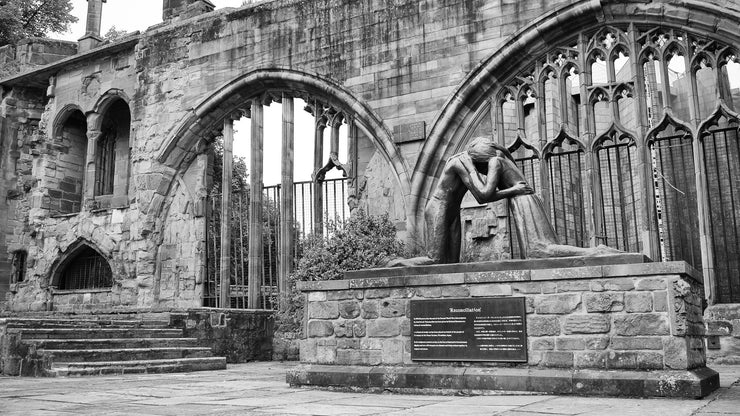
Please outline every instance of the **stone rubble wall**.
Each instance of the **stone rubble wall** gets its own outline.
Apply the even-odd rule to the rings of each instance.
[[[719,344],[719,349],[707,348],[707,358],[709,363],[721,365],[740,364],[740,304],[722,304],[709,306],[705,311],[704,318],[706,326],[706,337],[717,337]]]
[[[703,288],[696,278],[697,274],[682,262],[652,264],[492,272],[475,272],[451,274],[361,279],[325,282],[304,282],[300,287],[307,297],[306,337],[301,344],[300,357],[302,363],[348,365],[423,365],[428,363],[411,361],[411,333],[409,312],[411,300],[517,296],[526,298],[528,366],[551,368],[582,368],[648,370],[657,369],[692,369],[706,366],[703,338],[702,304]]]

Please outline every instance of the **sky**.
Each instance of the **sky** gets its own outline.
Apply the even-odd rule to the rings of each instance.
[[[105,34],[114,25],[117,30],[136,31],[145,31],[148,27],[162,22],[162,0],[108,0],[103,6],[101,34]],[[280,184],[281,177],[282,106],[274,103],[264,109],[264,182],[265,186]],[[313,169],[314,130],[312,116],[303,110],[305,103],[301,100],[295,100],[295,145],[294,181],[310,181]],[[84,35],[87,10],[87,0],[72,0],[73,14],[79,19],[68,32],[52,34],[49,37],[75,41]],[[235,122],[235,132],[234,155],[240,157],[245,157],[249,166],[250,123],[248,118]],[[347,148],[346,125],[340,131],[340,161],[346,162]],[[215,4],[217,9],[228,7],[240,7],[244,0],[210,0]],[[329,142],[329,129],[326,129],[324,140],[324,160],[328,162]],[[327,175],[327,179],[341,177],[341,172],[333,170]]]

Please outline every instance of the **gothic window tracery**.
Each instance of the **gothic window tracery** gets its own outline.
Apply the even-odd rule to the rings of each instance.
[[[562,243],[585,245],[605,244],[627,251],[642,252],[657,260],[684,260],[696,268],[714,268],[717,287],[711,288],[710,301],[740,302],[740,184],[740,143],[738,139],[738,110],[740,106],[740,61],[737,47],[685,29],[645,24],[603,25],[576,34],[572,41],[561,43],[533,59],[490,92],[494,124],[494,140],[517,149],[531,147],[530,155],[516,154],[517,162],[543,199]],[[509,232],[512,254],[516,258],[516,236]],[[582,206],[581,215],[569,207]],[[542,164],[531,155],[542,154]],[[527,163],[537,161],[534,171]]]

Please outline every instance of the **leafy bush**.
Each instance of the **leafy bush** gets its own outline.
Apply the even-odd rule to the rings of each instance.
[[[403,256],[403,244],[396,239],[396,230],[394,225],[389,219],[387,215],[379,216],[371,216],[358,209],[343,225],[331,221],[328,226],[330,238],[326,239],[319,236],[309,236],[303,243],[303,256],[299,261],[294,272],[295,280],[309,281],[334,280],[342,279],[344,271],[356,270],[375,267],[382,263],[385,259]]]

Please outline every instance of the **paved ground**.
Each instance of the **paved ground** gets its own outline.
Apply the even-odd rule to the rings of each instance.
[[[703,400],[632,399],[564,397],[540,395],[460,396],[429,396],[386,394],[343,393],[310,389],[293,389],[285,384],[285,371],[295,364],[275,363],[229,365],[229,370],[183,374],[41,379],[25,378],[0,378],[0,415],[60,415],[80,414],[123,415],[397,415],[477,415],[540,416],[571,415],[670,416],[693,415],[709,416],[740,415],[740,367],[715,368],[721,373],[723,388]]]

